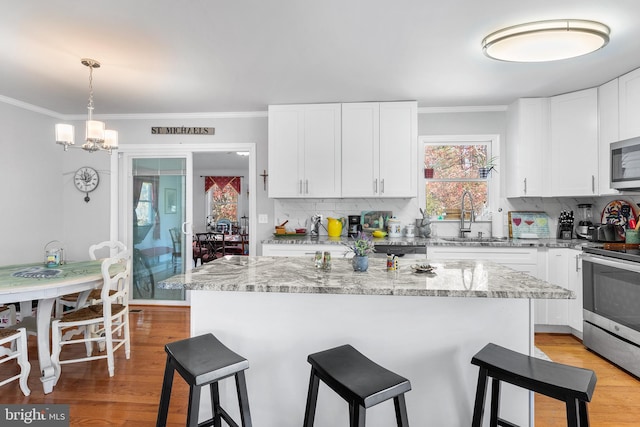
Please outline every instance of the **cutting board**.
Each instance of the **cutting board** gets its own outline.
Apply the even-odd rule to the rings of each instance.
[[[509,210],[508,215],[509,238],[527,238],[534,239],[549,238],[550,236],[549,225],[549,216],[544,212],[510,211]]]

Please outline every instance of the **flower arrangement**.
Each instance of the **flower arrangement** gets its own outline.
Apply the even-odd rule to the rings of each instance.
[[[372,253],[375,247],[373,242],[373,238],[369,235],[362,232],[359,232],[355,238],[347,243],[343,243],[350,250],[346,252],[352,251],[356,256],[366,256],[371,253]]]

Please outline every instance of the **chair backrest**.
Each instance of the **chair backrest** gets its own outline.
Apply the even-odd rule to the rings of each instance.
[[[173,247],[173,252],[176,253],[180,253],[182,244],[181,239],[182,234],[178,228],[171,228],[169,230],[172,241]]]
[[[216,231],[219,232],[227,233],[231,232],[231,227],[232,225],[230,220],[226,219],[221,219],[217,221],[216,226]]]
[[[105,259],[102,263],[101,269],[104,282],[102,288],[101,297],[105,312],[105,316],[109,316],[111,312],[110,307],[111,303],[116,303],[128,305],[128,296],[132,264],[131,255],[128,250],[124,250],[112,257]]]
[[[118,253],[126,250],[126,246],[122,243],[118,241],[104,241],[90,246],[89,251],[89,255],[91,260],[97,260],[99,251],[101,255],[104,255],[103,258],[106,258]],[[103,249],[110,249],[107,251]]]

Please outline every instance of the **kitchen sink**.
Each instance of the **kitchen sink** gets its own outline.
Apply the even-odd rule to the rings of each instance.
[[[505,241],[506,243],[507,238],[495,237],[440,237],[441,240],[452,242],[498,242]]]

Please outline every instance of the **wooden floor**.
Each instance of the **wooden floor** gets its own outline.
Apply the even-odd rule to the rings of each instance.
[[[27,404],[70,404],[70,426],[128,426],[135,427],[154,426],[156,417],[165,361],[164,343],[188,337],[189,331],[189,309],[184,307],[132,306],[131,322],[132,344],[132,357],[127,362],[121,349],[116,355],[116,375],[112,378],[108,377],[105,360],[94,361],[63,366],[63,373],[53,393],[44,396],[39,378],[39,369],[34,337],[29,338],[29,351],[32,369],[28,384],[32,391],[29,397],[23,396],[16,381],[0,388],[0,403]],[[593,400],[589,407],[591,427],[640,427],[640,381],[584,348],[579,340],[567,335],[537,334],[535,340],[537,346],[555,361],[594,370],[598,378]],[[564,406],[560,403],[541,396],[536,396],[536,427],[566,426]],[[180,377],[176,375],[169,414],[168,426],[185,426],[188,389]],[[8,363],[0,367],[0,376],[16,370],[16,364]],[[254,424],[259,427],[259,420],[254,420]]]

